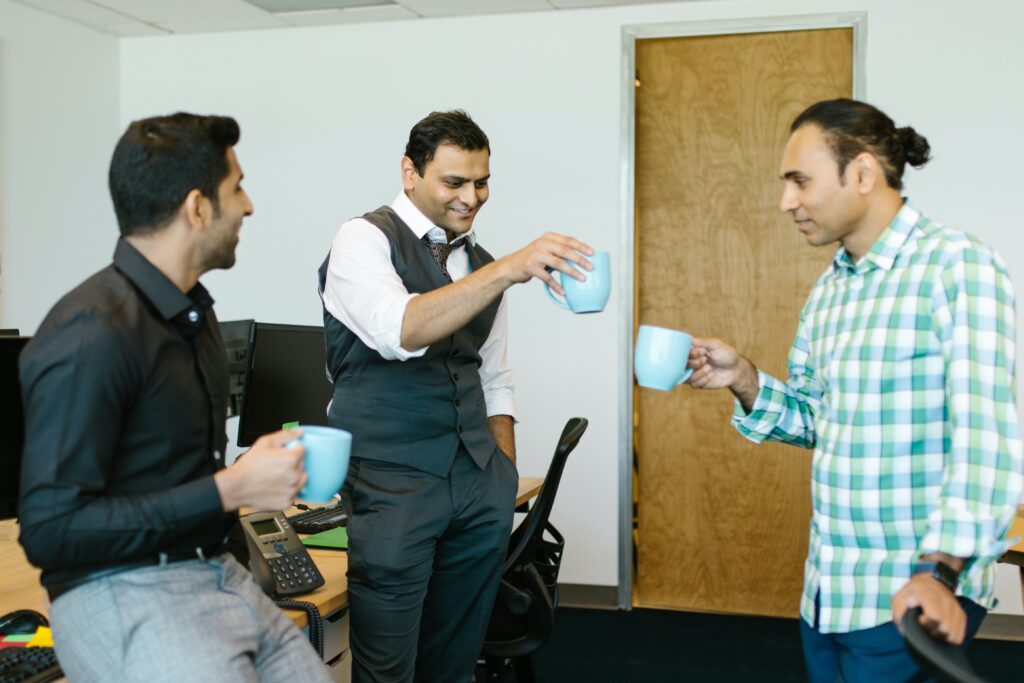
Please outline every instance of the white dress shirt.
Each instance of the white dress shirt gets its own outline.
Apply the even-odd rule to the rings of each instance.
[[[366,345],[388,360],[402,361],[423,356],[428,347],[408,351],[401,347],[401,332],[406,308],[410,300],[418,295],[407,290],[391,262],[389,241],[383,232],[359,216],[342,225],[332,245],[323,298],[326,310],[355,334]],[[507,359],[508,324],[506,300],[502,297],[490,332],[479,352],[483,363],[479,370],[488,416],[505,415],[515,416],[514,377]],[[446,234],[419,211],[404,192],[400,192],[390,206],[420,240],[426,234],[432,242],[447,242]],[[469,257],[463,245],[452,250],[445,265],[454,282],[470,273]],[[472,228],[466,237],[475,246],[476,237]]]

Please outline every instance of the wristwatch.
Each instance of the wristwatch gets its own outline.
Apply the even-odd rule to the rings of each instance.
[[[949,589],[951,592],[955,593],[958,583],[959,577],[959,573],[946,563],[939,561],[918,561],[914,567],[913,574],[927,574]]]

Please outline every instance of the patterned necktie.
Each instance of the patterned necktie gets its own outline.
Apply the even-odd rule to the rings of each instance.
[[[432,242],[426,234],[422,239],[429,249],[443,276],[451,283],[452,279],[447,269],[447,260],[452,250],[461,246],[465,243],[466,237],[461,237],[449,243],[437,242]]]

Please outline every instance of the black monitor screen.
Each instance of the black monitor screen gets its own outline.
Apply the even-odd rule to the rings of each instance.
[[[26,337],[1,337],[0,342],[0,427],[0,488],[0,519],[16,517],[21,463],[21,454],[24,438],[24,418],[18,378],[18,357],[25,344],[30,340]]]
[[[232,417],[239,414],[244,386],[244,378],[250,333],[253,320],[221,321],[219,325],[226,351],[229,386],[228,391],[228,410],[227,417]]]
[[[251,328],[238,431],[238,446],[249,446],[261,435],[281,429],[283,424],[294,422],[310,425],[327,425],[327,405],[333,394],[333,386],[327,378],[323,327],[284,325],[255,322]]]

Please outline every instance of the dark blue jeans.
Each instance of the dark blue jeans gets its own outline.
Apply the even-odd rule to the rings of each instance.
[[[822,633],[801,619],[801,634],[808,677],[811,683],[875,683],[890,682],[923,683],[930,680],[911,657],[895,624],[891,621],[872,628],[845,633]],[[978,630],[988,611],[971,600],[960,597],[959,601],[967,616],[966,638],[963,647],[967,646]],[[814,621],[818,621],[819,600],[816,596]]]

